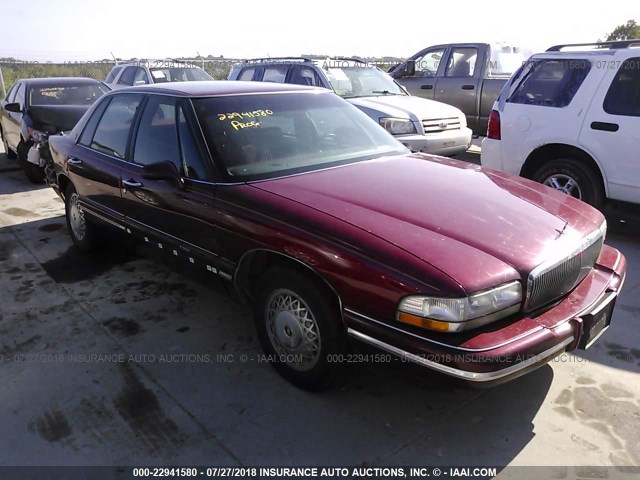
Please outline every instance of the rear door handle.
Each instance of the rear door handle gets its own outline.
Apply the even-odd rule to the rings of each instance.
[[[78,165],[82,163],[82,160],[73,157],[69,157],[71,158],[68,158],[67,163],[73,165]]]
[[[140,182],[137,182],[131,179],[127,179],[129,180],[124,180],[122,181],[123,185],[125,185],[129,187],[141,187],[144,185]]]
[[[591,123],[591,129],[596,130],[598,130],[610,132],[615,132],[619,130],[619,125],[614,123],[602,122],[595,121]]]
[[[463,85],[462,84],[461,89],[466,90],[474,90],[475,88],[475,86],[473,85]]]
[[[419,88],[426,90],[430,90],[433,89],[433,85],[423,85]]]

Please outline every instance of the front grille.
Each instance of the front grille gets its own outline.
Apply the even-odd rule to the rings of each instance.
[[[584,242],[570,255],[559,261],[541,265],[533,270],[529,276],[525,307],[525,311],[530,311],[543,306],[567,294],[582,281],[593,267],[600,254],[604,240],[604,231],[597,231],[585,238]]]
[[[459,117],[451,117],[447,118],[428,119],[422,120],[422,124],[425,132],[425,134],[430,133],[435,133],[444,131],[455,130],[459,130],[461,127],[461,123]]]

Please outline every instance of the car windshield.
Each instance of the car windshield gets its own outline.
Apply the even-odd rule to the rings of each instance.
[[[168,67],[166,68],[150,68],[151,75],[154,83],[178,82],[187,81],[209,81],[214,80],[206,72],[198,68],[172,67]]]
[[[91,105],[100,97],[109,91],[106,86],[96,83],[82,84],[51,86],[35,86],[30,89],[29,105],[34,106],[69,105],[79,105],[84,106]]]
[[[391,155],[396,155],[408,152],[406,148],[366,115],[356,108],[333,94],[320,92],[307,92],[263,94],[196,99],[194,105],[207,142],[221,170],[225,171],[230,180],[257,180],[304,172]]]
[[[333,89],[337,94],[344,98],[349,98],[369,96],[396,95],[404,95],[406,94],[398,84],[388,75],[377,68],[372,66],[343,66],[339,62],[335,62],[335,66],[328,62],[324,70]]]

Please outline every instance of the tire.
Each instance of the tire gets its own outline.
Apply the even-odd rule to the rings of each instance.
[[[284,268],[275,268],[268,271],[258,283],[255,305],[255,322],[260,342],[271,363],[282,376],[295,385],[304,389],[314,391],[324,390],[332,385],[342,371],[340,363],[332,355],[343,353],[347,347],[346,335],[335,302],[324,292],[324,288],[310,277],[292,269]],[[307,342],[302,337],[306,332]],[[306,331],[301,328],[303,323]],[[290,342],[289,346],[283,342]]]
[[[81,251],[87,253],[95,250],[98,245],[96,234],[96,228],[92,223],[85,219],[84,214],[78,202],[79,197],[73,185],[70,183],[65,192],[65,213],[68,231],[75,246]]]
[[[605,200],[605,194],[601,178],[598,172],[595,172],[592,167],[584,162],[571,158],[562,158],[553,160],[545,164],[534,174],[533,179],[538,182],[543,184],[579,199],[597,208],[601,208]]]
[[[17,156],[15,152],[10,149],[6,139],[2,130],[0,130],[0,132],[2,135],[3,142],[4,148],[7,158],[12,159],[12,160],[17,158]]]

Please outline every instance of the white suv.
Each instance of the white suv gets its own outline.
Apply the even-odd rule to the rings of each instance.
[[[606,199],[636,203],[640,203],[640,51],[640,39],[594,44],[561,45],[550,48],[547,52],[534,55],[516,72],[504,87],[491,114],[486,138],[482,142],[481,165],[521,175],[562,191],[600,208]]]

